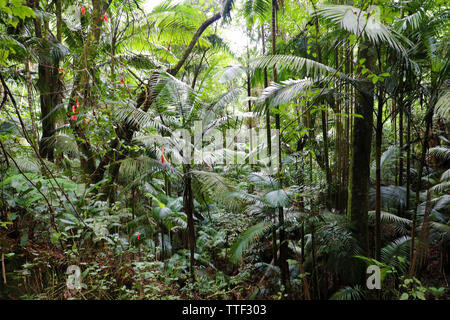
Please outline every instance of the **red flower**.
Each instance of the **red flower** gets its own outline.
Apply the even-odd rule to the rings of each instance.
[[[137,239],[138,241],[140,238],[138,234]]]
[[[123,86],[124,83],[124,79],[125,78],[121,77],[120,82]]]
[[[84,16],[85,14],[85,10],[84,6],[80,6],[81,12]]]
[[[58,70],[59,72],[63,72],[65,70],[63,68],[59,68]]]
[[[109,16],[106,12],[101,18],[101,20],[107,22],[109,18]]]
[[[164,164],[165,162],[165,158],[163,154],[163,146],[161,146],[161,163]]]
[[[76,121],[77,120],[77,116],[76,115],[72,115],[71,118],[72,121]]]
[[[76,106],[74,105],[73,104],[72,109],[73,113],[77,112],[76,111]]]

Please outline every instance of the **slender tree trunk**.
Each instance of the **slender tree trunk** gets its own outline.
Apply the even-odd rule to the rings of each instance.
[[[398,136],[399,142],[400,155],[399,160],[399,170],[398,174],[399,174],[398,180],[399,186],[403,186],[403,156],[402,158],[403,150],[403,100],[403,95],[400,96],[399,105],[399,138]]]
[[[381,161],[382,149],[383,127],[383,116],[384,94],[383,86],[380,86],[377,91],[378,91],[378,103],[376,131],[376,197],[376,204],[375,227],[375,259],[381,262]],[[379,46],[376,46],[378,59],[378,71],[382,74],[382,60]]]
[[[411,174],[411,123],[411,107],[408,111],[407,118],[407,147],[406,168],[406,208],[405,206],[406,212],[408,212],[410,208],[410,204]]]
[[[290,290],[289,285],[289,270],[288,266],[287,259],[288,244],[286,240],[284,222],[284,216],[283,207],[278,207],[279,229],[280,251],[280,259],[279,259],[281,278],[281,282],[288,292]],[[278,173],[277,171],[278,179],[280,184],[280,188],[282,188],[282,178],[281,139],[281,134],[280,117],[279,106],[277,106],[277,112],[275,116],[278,144]],[[276,41],[277,19],[277,4],[276,0],[272,0],[272,55],[276,55]],[[276,65],[273,68],[273,81],[277,83],[277,74]]]
[[[32,65],[30,60],[27,60],[25,64],[26,83],[27,91],[28,104],[29,106],[32,129],[33,143],[35,145],[35,149],[38,150],[38,142],[39,144],[38,132],[35,118],[34,103],[33,97],[32,84],[31,67]]]
[[[271,140],[271,128],[270,109],[267,103],[266,106],[266,129],[267,151],[267,155],[269,159],[269,168],[271,168],[271,159],[272,155]],[[272,227],[272,252],[275,265],[278,263],[277,251],[278,251],[276,242],[277,240],[276,233],[276,229]],[[261,25],[261,33],[262,45],[263,55],[265,55],[265,34],[264,25]],[[264,68],[263,73],[264,71],[264,87],[267,88],[268,86],[268,77],[267,68]]]
[[[188,241],[190,252],[190,273],[192,280],[195,280],[194,266],[195,244],[196,241],[195,236],[195,229],[193,217],[194,210],[192,189],[191,180],[190,164],[183,164],[184,181],[184,185],[183,204],[184,210],[187,216],[188,232]]]
[[[428,142],[430,131],[431,131],[435,105],[437,101],[437,90],[435,90],[430,100],[428,109],[425,118],[426,127],[423,138],[422,143],[422,150],[418,172],[417,178],[417,182],[415,198],[415,205],[413,214],[411,235],[410,254],[410,259],[411,263],[409,273],[410,277],[414,276],[415,272],[413,262],[415,258],[415,252],[414,254],[416,233],[417,215],[417,211],[419,203],[419,198],[420,192],[422,185],[422,179],[423,169],[425,165],[426,161],[426,156],[428,149]]]
[[[375,229],[375,259],[379,261],[381,260],[381,201],[381,156],[383,121],[382,122],[383,104],[382,89],[379,89],[378,98],[377,126],[376,127],[376,206]]]
[[[322,109],[321,111],[322,131],[324,147],[323,148],[324,155],[323,159],[324,163],[326,178],[327,185],[326,190],[326,208],[330,208],[331,189],[332,179],[329,163],[328,137],[327,116],[326,111]],[[318,41],[319,33],[320,32],[319,25],[318,17],[316,16],[315,22],[316,36],[315,40],[317,49],[317,61],[322,64],[322,57],[321,48]],[[314,1],[312,0],[311,4],[312,3],[314,7],[316,11]]]
[[[320,300],[321,296],[320,291],[320,287],[318,271],[318,267],[316,257],[316,253],[315,232],[315,228],[313,224],[311,232],[311,242],[312,260],[313,278],[315,282],[316,287],[314,291],[316,294],[318,300]]]

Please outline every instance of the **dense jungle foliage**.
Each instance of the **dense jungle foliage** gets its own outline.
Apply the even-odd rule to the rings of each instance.
[[[447,277],[450,272],[450,125],[449,3],[444,0],[333,0],[162,0],[0,0],[0,299],[216,299],[373,300],[441,300],[450,297]]]

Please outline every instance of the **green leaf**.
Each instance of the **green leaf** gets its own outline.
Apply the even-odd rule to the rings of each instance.
[[[407,293],[403,293],[400,298],[400,300],[408,300],[409,296]]]
[[[422,300],[426,300],[425,296],[423,292],[418,291],[417,293],[417,297]]]

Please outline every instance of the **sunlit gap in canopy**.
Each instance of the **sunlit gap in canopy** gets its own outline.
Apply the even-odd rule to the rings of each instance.
[[[232,17],[234,18],[229,25],[225,26],[224,30],[220,31],[220,35],[230,47],[230,48],[236,55],[240,55],[246,51],[248,41],[248,37],[243,27],[242,21],[237,21],[238,17]],[[143,5],[143,9],[148,13],[149,13],[157,6],[166,0],[146,0]],[[171,4],[181,3],[184,1],[182,0],[173,0]],[[239,4],[240,1],[235,1]]]

